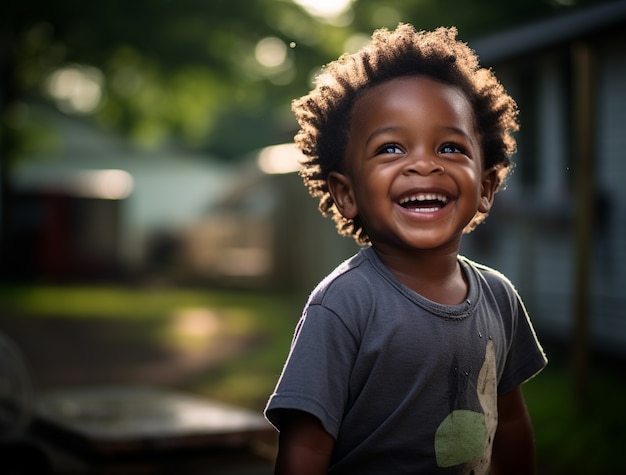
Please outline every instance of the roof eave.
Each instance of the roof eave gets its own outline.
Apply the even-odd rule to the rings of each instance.
[[[471,42],[470,46],[477,52],[483,64],[489,64],[530,53],[587,36],[599,30],[609,28],[626,22],[626,0],[615,1],[590,8],[581,9],[571,13],[509,30],[499,33]]]

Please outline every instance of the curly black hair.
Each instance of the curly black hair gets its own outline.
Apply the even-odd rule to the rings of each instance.
[[[293,101],[292,108],[300,127],[295,137],[296,144],[305,156],[300,173],[311,195],[319,198],[319,209],[323,215],[332,217],[340,234],[354,237],[359,244],[367,244],[369,240],[358,216],[352,220],[344,218],[334,204],[327,185],[328,174],[332,171],[341,171],[354,104],[367,90],[391,79],[407,76],[423,75],[460,88],[468,98],[474,111],[486,169],[493,167],[498,168],[499,188],[512,167],[510,156],[515,152],[516,142],[512,135],[518,128],[516,103],[507,93],[491,71],[480,66],[475,52],[457,38],[457,28],[438,28],[432,32],[416,31],[412,25],[400,23],[394,31],[380,29],[375,31],[370,42],[356,53],[343,55],[337,60],[327,64],[316,79],[314,89],[304,96]],[[468,233],[485,218],[484,214],[478,213],[466,229]]]

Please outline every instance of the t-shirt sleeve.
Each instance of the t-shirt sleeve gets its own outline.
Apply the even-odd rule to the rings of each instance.
[[[505,284],[511,308],[512,319],[511,321],[509,345],[504,371],[498,385],[498,394],[505,394],[532,378],[542,370],[548,362],[543,349],[538,339],[527,311],[519,295],[508,280]]]
[[[318,418],[327,432],[336,439],[348,396],[348,382],[357,349],[357,343],[353,333],[337,314],[322,305],[314,304],[308,306],[297,327],[291,349],[274,393],[270,397],[265,412],[266,417],[279,431],[281,427],[281,418],[285,410],[298,410],[306,412]]]

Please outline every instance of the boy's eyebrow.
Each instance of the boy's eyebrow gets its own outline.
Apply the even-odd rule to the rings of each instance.
[[[378,136],[387,132],[395,131],[402,128],[401,126],[385,126],[387,127],[382,127],[373,131],[367,138],[366,141],[366,145],[367,145],[371,142]]]
[[[376,137],[387,132],[391,132],[396,131],[403,128],[402,126],[386,126],[375,130],[367,137],[366,141],[366,145],[373,141]],[[475,142],[471,134],[461,128],[452,126],[441,126],[440,129],[448,131],[463,136],[475,146]]]
[[[447,130],[456,134],[462,135],[463,136],[474,145],[475,145],[474,140],[472,134],[471,134],[460,128],[452,126],[443,126],[442,129]]]

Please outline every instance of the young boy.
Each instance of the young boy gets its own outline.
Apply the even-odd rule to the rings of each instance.
[[[307,158],[302,174],[311,194],[320,198],[320,211],[334,218],[340,233],[351,235],[365,247],[323,280],[310,296],[297,328],[287,363],[264,414],[280,430],[276,474],[398,475],[403,474],[535,474],[533,434],[520,386],[544,367],[546,359],[519,296],[505,276],[458,255],[461,237],[484,219],[511,165],[509,157],[516,145],[511,133],[517,130],[516,106],[490,71],[479,67],[475,54],[456,38],[456,29],[439,28],[433,32],[419,32],[403,23],[394,31],[378,30],[363,50],[330,63],[318,78],[314,90],[292,104],[301,128],[295,140]]]

